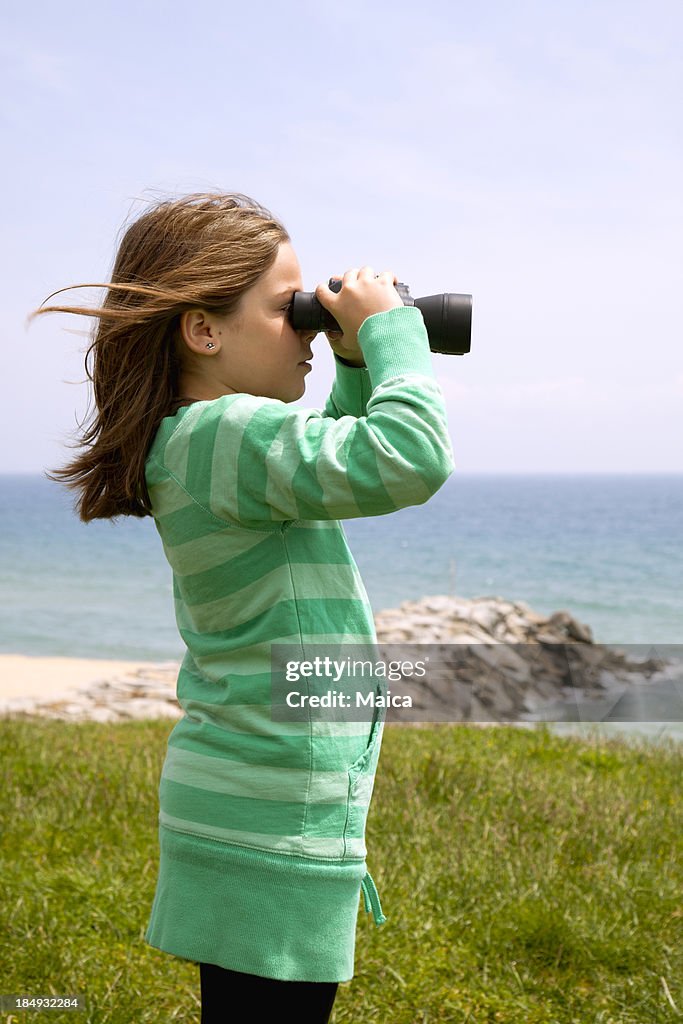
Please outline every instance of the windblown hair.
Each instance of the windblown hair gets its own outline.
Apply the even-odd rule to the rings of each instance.
[[[93,386],[95,408],[74,446],[83,449],[69,464],[44,475],[80,492],[75,508],[82,521],[128,515],[143,517],[153,514],[145,477],[145,459],[160,423],[178,397],[180,317],[183,312],[197,308],[223,316],[237,313],[241,297],[275,261],[280,243],[291,241],[285,228],[266,208],[241,193],[198,193],[156,203],[127,227],[120,243],[109,284],[76,284],[52,293],[44,302],[71,288],[105,288],[107,293],[100,307],[41,305],[28,318],[51,312],[65,312],[96,318],[96,324],[85,357],[86,376]]]

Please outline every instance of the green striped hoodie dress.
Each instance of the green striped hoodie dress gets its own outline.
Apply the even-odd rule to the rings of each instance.
[[[284,980],[347,981],[353,977],[359,893],[378,924],[385,920],[366,862],[365,826],[379,756],[385,715],[371,722],[276,721],[271,713],[271,644],[373,643],[376,639],[371,607],[339,519],[381,515],[428,500],[452,473],[453,463],[442,394],[435,380],[424,321],[418,308],[405,306],[367,317],[358,334],[367,368],[353,368],[335,359],[335,380],[324,410],[299,408],[274,399],[236,393],[188,405],[162,420],[147,458],[146,475],[156,525],[172,570],[176,619],[186,650],[176,686],[183,715],[170,734],[159,787],[159,873],[145,941],[180,958]]]

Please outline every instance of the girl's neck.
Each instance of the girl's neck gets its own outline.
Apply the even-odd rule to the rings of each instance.
[[[174,415],[180,407],[192,404],[202,399],[200,399],[181,396],[171,399],[171,411],[170,415]]]

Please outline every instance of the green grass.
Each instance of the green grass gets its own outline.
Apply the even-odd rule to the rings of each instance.
[[[683,1019],[683,819],[680,793],[683,747],[554,736],[548,729],[478,728],[450,725],[424,728],[387,727],[368,825],[368,860],[388,921],[378,929],[360,903],[355,978],[340,986],[332,1022],[404,1024],[519,1022],[526,1024],[650,1024]],[[143,939],[155,886],[157,865],[157,788],[171,721],[109,725],[17,718],[0,720],[2,779],[2,993],[85,994],[87,1013],[16,1013],[6,1021],[62,1021],[116,1024],[199,1021],[199,968],[149,947]]]

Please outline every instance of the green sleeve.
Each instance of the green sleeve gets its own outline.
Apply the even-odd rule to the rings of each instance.
[[[359,417],[366,414],[368,402],[372,392],[369,371],[366,367],[352,367],[341,362],[335,355],[335,376],[330,395],[327,400],[324,409],[325,415],[337,419],[344,415]]]

